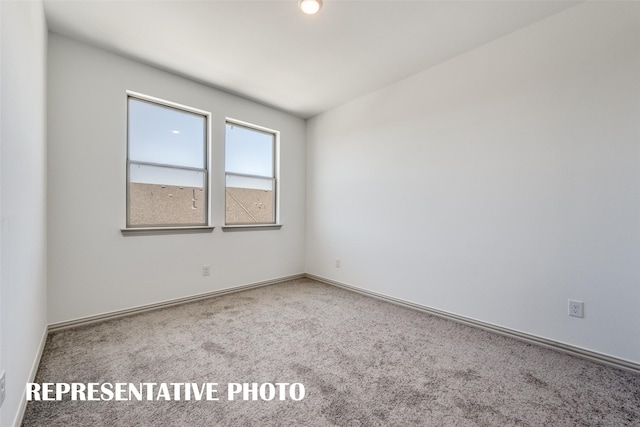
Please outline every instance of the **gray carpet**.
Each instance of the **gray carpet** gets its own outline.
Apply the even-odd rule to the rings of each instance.
[[[50,334],[35,382],[129,382],[218,382],[220,401],[53,401],[28,403],[23,426],[477,426],[611,426],[640,425],[640,376],[370,298],[307,279],[301,279]],[[227,401],[226,384],[243,382],[304,383],[307,396],[301,401]]]

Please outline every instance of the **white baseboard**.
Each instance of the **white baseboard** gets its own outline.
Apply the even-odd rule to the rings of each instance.
[[[33,362],[29,375],[29,378],[27,382],[33,383],[35,379],[40,363],[42,357],[46,342],[48,334],[48,329],[46,326],[43,331],[38,350]],[[27,403],[26,396],[26,388],[23,388],[21,401],[17,412],[12,425],[15,427],[20,427],[22,423],[24,416],[26,408]]]
[[[305,278],[304,273],[298,274],[260,282],[232,287],[214,291],[171,300],[101,314],[48,325],[44,330],[36,357],[33,362],[29,377],[29,382],[34,382],[45,346],[49,332],[86,325],[103,321],[132,315],[158,309],[201,300],[213,297],[242,291],[296,279]],[[20,427],[23,419],[27,404],[26,397],[26,389],[25,389],[12,427]]]
[[[548,339],[458,315],[407,301],[308,273],[304,273],[255,283],[228,288],[191,296],[102,314],[49,325],[44,329],[37,354],[33,362],[29,377],[29,382],[34,382],[49,332],[75,327],[127,316],[158,309],[201,300],[213,297],[270,285],[305,277],[363,295],[451,320],[474,327],[513,338],[522,341],[607,365],[619,369],[640,373],[640,364]],[[13,423],[13,427],[20,427],[26,408],[26,395],[23,395],[20,405]]]
[[[182,304],[201,300],[213,297],[246,290],[305,277],[303,273],[299,274],[243,285],[223,289],[205,293],[165,301],[156,303],[133,307],[126,309],[103,313],[98,315],[90,316],[57,323],[49,324],[48,331],[51,332],[90,324],[133,315],[140,313]]]
[[[561,352],[600,363],[620,369],[640,373],[640,364],[627,360],[603,354],[571,345],[511,329],[447,312],[378,293],[315,275],[307,273],[305,277],[367,296],[451,320],[467,325],[513,338],[518,340],[552,349]]]
[[[191,302],[279,283],[304,277],[377,299],[448,319],[467,325],[503,335],[529,343],[541,346],[624,370],[640,373],[640,364],[564,343],[455,314],[400,299],[308,273],[302,273],[294,275],[214,291],[152,304],[145,305],[57,323],[50,324],[44,333],[37,358],[34,362],[31,375],[32,381],[35,377],[48,332],[81,326],[149,311]],[[16,418],[16,422],[21,421],[27,402],[23,402]],[[20,424],[13,423],[16,427]]]

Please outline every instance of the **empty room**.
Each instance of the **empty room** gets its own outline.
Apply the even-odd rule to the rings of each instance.
[[[276,0],[1,0],[0,121],[0,426],[640,426],[640,1]]]

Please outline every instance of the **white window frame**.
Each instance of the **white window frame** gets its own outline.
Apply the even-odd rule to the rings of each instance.
[[[280,131],[269,128],[244,121],[227,117],[225,120],[225,132],[227,125],[233,125],[261,132],[272,134],[274,138],[273,147],[273,176],[261,176],[242,174],[231,172],[227,172],[226,161],[226,131],[224,142],[225,149],[224,188],[224,211],[225,209],[223,231],[232,231],[258,229],[279,229],[283,226],[280,221]],[[226,224],[226,180],[228,175],[252,178],[267,179],[272,179],[274,183],[273,188],[273,216],[274,222],[270,223]]]
[[[200,232],[211,232],[214,228],[211,221],[211,154],[212,150],[211,143],[211,130],[212,116],[210,112],[159,98],[132,91],[126,90],[127,127],[126,148],[126,193],[125,216],[125,228],[120,229],[123,235],[136,234],[174,234]],[[135,161],[129,160],[129,102],[131,98],[203,116],[206,123],[205,136],[206,140],[203,154],[206,167],[205,169],[187,167],[175,165]],[[205,186],[203,193],[206,199],[205,208],[205,225],[189,225],[171,224],[146,227],[129,225],[129,210],[130,196],[129,192],[130,176],[130,164],[140,164],[173,168],[183,170],[198,170],[203,172],[205,176],[203,181]]]

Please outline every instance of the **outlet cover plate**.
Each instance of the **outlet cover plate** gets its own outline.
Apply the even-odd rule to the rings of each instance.
[[[585,317],[584,316],[584,302],[575,300],[569,300],[568,303],[568,312],[569,316],[581,318]]]

